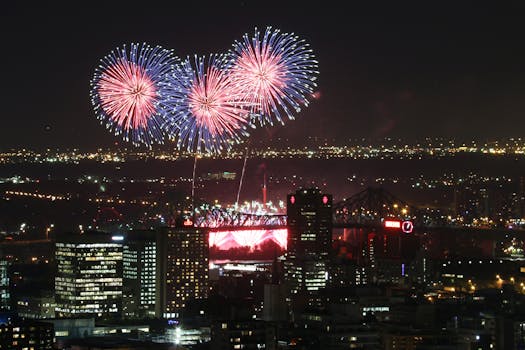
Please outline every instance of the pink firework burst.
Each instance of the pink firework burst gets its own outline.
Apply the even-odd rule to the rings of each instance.
[[[162,126],[165,120],[163,112],[158,106],[162,88],[160,84],[166,74],[172,73],[172,67],[178,60],[171,50],[166,50],[159,46],[152,47],[144,43],[140,44],[133,43],[129,46],[125,45],[112,51],[102,59],[93,76],[90,93],[95,114],[102,124],[116,135],[121,135],[125,141],[129,141],[136,146],[144,145],[149,148],[155,143],[162,143],[164,138]]]
[[[241,128],[246,122],[247,110],[241,106],[246,103],[235,97],[228,78],[222,71],[213,66],[209,66],[206,71],[206,75],[197,75],[190,90],[189,97],[189,106],[195,118],[196,123],[198,127],[205,127],[209,132],[211,136],[222,135],[226,133],[232,133],[237,129]]]
[[[159,105],[160,109],[167,112],[164,128],[171,137],[177,141],[177,147],[198,152],[204,151],[213,153],[228,149],[235,143],[239,143],[242,137],[248,135],[247,127],[251,126],[249,118],[252,105],[249,101],[245,101],[240,93],[233,88],[231,80],[226,69],[228,62],[224,55],[211,55],[207,57],[188,58],[179,64],[174,66],[174,70],[161,85],[160,92],[161,97]]]
[[[143,68],[132,62],[124,60],[120,60],[108,68],[101,76],[98,86],[98,92],[103,110],[115,123],[125,130],[142,128],[146,127],[151,116],[155,114],[156,89],[155,84],[146,73]]]
[[[230,53],[231,66],[229,72],[234,86],[243,95],[245,100],[253,103],[252,113],[257,116],[261,124],[267,122],[271,124],[276,120],[283,124],[282,113],[290,119],[294,119],[294,113],[300,111],[302,106],[308,106],[308,99],[316,87],[317,65],[313,52],[305,41],[292,34],[283,34],[279,31],[268,27],[262,35],[256,30],[253,36],[244,35],[242,42],[235,42]]]
[[[280,98],[283,89],[286,85],[286,67],[281,60],[281,56],[275,54],[269,50],[268,46],[259,46],[255,47],[251,46],[246,48],[236,62],[234,67],[231,72],[231,76],[236,86],[243,94],[250,101],[255,105],[259,106],[259,112],[263,114],[269,115],[275,107],[275,100]]]

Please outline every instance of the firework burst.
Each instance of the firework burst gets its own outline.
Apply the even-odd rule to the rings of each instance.
[[[247,102],[252,104],[251,113],[259,120],[260,124],[273,124],[274,119],[284,125],[283,114],[290,119],[294,119],[294,113],[300,111],[302,106],[308,106],[308,97],[313,93],[316,86],[317,70],[318,65],[312,51],[307,43],[293,34],[283,33],[268,26],[262,37],[257,29],[252,37],[245,33],[242,41],[236,41],[230,53],[231,65],[227,71],[234,86]]]
[[[240,142],[242,136],[248,136],[247,127],[249,123],[249,112],[253,102],[243,100],[241,95],[233,86],[225,68],[227,64],[224,56],[218,55],[211,55],[207,59],[196,56],[194,60],[188,58],[175,67],[173,71],[162,84],[162,92],[161,105],[166,114],[166,121],[165,128],[172,139],[177,140],[177,147],[198,152],[218,152],[231,147],[232,143]]]
[[[165,75],[169,73],[177,60],[170,50],[166,50],[159,46],[153,47],[143,44],[131,44],[129,49],[124,46],[113,51],[102,59],[100,65],[96,68],[94,76],[91,82],[91,98],[97,117],[111,131],[136,145],[144,144],[150,147],[154,143],[162,143],[163,135],[161,127],[163,123],[163,114],[159,109],[160,83]]]

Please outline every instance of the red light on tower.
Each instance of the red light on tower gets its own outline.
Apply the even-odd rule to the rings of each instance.
[[[325,194],[325,196],[323,196],[322,200],[323,204],[327,204],[328,202],[328,198]]]
[[[401,221],[395,220],[385,220],[384,222],[384,226],[385,228],[400,229],[401,227]]]
[[[292,195],[290,198],[290,203],[293,204],[295,203],[295,196]]]

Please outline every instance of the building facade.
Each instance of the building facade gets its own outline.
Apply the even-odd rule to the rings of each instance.
[[[11,299],[9,287],[10,282],[9,277],[8,269],[10,264],[8,260],[2,257],[0,260],[0,310],[4,311],[11,309]],[[0,254],[0,256],[2,255],[4,254]]]
[[[95,232],[88,232],[81,235],[71,235],[57,238],[55,245],[55,257],[57,265],[57,272],[55,280],[56,312],[57,317],[68,317],[91,316],[101,318],[120,317],[122,304],[122,236],[113,236],[107,233]]]
[[[156,290],[156,231],[129,231],[123,239],[123,299],[122,314],[124,318],[151,318],[155,317]]]
[[[208,295],[209,252],[208,233],[201,228],[187,227],[166,227],[160,229],[157,238],[157,245],[158,249],[157,260],[157,315],[169,318],[178,317],[188,301],[194,299],[205,299]]]

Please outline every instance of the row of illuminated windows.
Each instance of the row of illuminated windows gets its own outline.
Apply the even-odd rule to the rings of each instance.
[[[117,287],[122,285],[122,279],[117,279],[109,281],[107,281],[99,283],[79,283],[73,280],[61,280],[55,279],[55,285],[58,286],[62,286],[69,287],[77,289],[82,289],[101,286],[106,287],[117,286]]]
[[[87,249],[59,249],[61,248],[55,250],[56,255],[71,256],[77,256],[81,257],[90,256],[94,256],[107,255],[118,256],[123,254],[122,250],[118,249],[104,249],[102,248],[86,250]]]
[[[105,290],[103,291],[83,291],[79,293],[81,297],[82,296],[98,296],[117,295],[121,295],[123,291],[119,290]]]
[[[116,274],[118,270],[114,269],[108,269],[96,268],[98,269],[80,270],[80,272],[78,273],[83,274]]]
[[[76,302],[81,302],[81,303],[85,301],[91,302],[96,301],[102,301],[107,300],[116,299],[122,294],[117,294],[119,295],[108,295],[102,296],[98,295],[92,296],[81,296],[83,297],[75,296],[61,296],[60,300],[64,301],[68,300],[73,303]]]

